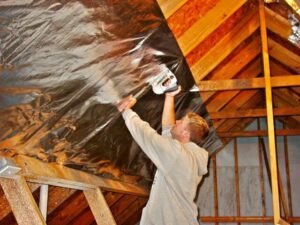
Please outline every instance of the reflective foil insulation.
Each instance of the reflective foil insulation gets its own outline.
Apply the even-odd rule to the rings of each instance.
[[[123,96],[134,95],[139,101],[133,109],[160,133],[161,127],[161,118],[164,96],[153,94],[150,82],[167,69],[174,73],[183,90],[178,96],[176,102],[177,117],[180,118],[186,111],[196,111],[207,119],[211,123],[199,96],[199,92],[188,91],[194,84],[193,77],[177,44],[155,0],[64,0],[60,1],[48,0],[7,0],[0,3],[0,154],[9,158],[20,154],[30,156],[46,162],[55,162],[70,167],[105,177],[121,180],[131,177],[137,178],[132,182],[152,179],[155,168],[133,140],[126,128],[123,120],[115,105]],[[220,147],[220,142],[212,126],[210,136],[202,143],[211,153]]]

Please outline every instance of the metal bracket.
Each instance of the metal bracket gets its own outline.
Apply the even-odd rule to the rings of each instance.
[[[17,166],[13,160],[7,158],[1,157],[0,158],[0,177],[11,178],[18,173],[21,169],[21,168]]]

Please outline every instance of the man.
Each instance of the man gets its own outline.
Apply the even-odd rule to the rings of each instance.
[[[125,123],[134,139],[141,148],[157,167],[157,171],[152,186],[149,200],[143,212],[140,224],[143,225],[194,225],[199,224],[197,217],[198,213],[196,204],[194,203],[197,187],[203,175],[207,173],[208,152],[194,143],[199,141],[207,136],[209,128],[205,120],[201,117],[194,113],[189,113],[180,120],[175,120],[174,96],[180,92],[180,86],[177,91],[166,93],[162,119],[162,135],[160,135],[145,122],[141,120],[137,114],[130,109],[135,104],[136,100],[130,96],[121,100],[117,106],[118,110],[122,113]]]

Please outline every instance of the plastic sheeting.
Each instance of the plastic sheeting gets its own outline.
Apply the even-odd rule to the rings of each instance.
[[[17,154],[25,154],[47,162],[57,162],[71,167],[122,180],[125,174],[151,179],[154,167],[132,139],[124,124],[123,120],[114,105],[123,96],[133,93],[139,100],[134,109],[144,119],[159,131],[164,95],[154,95],[149,84],[168,67],[174,74],[184,91],[178,96],[176,107],[180,118],[186,111],[197,111],[208,119],[198,94],[187,91],[195,84],[193,78],[174,38],[155,0],[90,0],[74,1],[64,0],[60,1],[48,0],[7,0],[0,3],[0,154],[12,157]],[[221,144],[212,128],[208,139],[203,144],[212,152]]]

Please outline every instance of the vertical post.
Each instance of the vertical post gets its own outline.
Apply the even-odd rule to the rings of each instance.
[[[40,196],[39,203],[39,207],[44,219],[45,219],[46,222],[47,220],[47,213],[48,197],[48,185],[41,185],[40,190]]]
[[[98,225],[116,225],[116,223],[108,206],[102,193],[99,188],[95,188],[97,189],[87,190],[83,191],[86,198],[93,214]]]
[[[45,221],[36,203],[26,182],[24,178],[20,176],[16,176],[15,179],[0,178],[0,183],[4,191],[6,197],[11,207],[17,221],[19,225],[29,225],[27,224],[36,225],[46,225]]]
[[[270,160],[272,189],[273,208],[274,218],[274,223],[275,225],[279,222],[280,218],[280,213],[279,196],[278,189],[277,166],[277,162],[275,142],[274,120],[273,113],[272,93],[270,77],[270,69],[268,49],[267,38],[266,20],[265,19],[264,4],[263,0],[259,0],[259,9],[260,23],[260,27],[262,46],[262,52],[264,72],[265,84],[266,103],[267,113],[268,134],[269,144]]]
[[[290,173],[289,158],[288,147],[288,143],[287,136],[284,136],[284,146],[285,158],[286,172],[287,188],[288,198],[290,217],[293,217],[292,198],[291,186],[290,179]],[[285,125],[284,123],[284,127],[285,129]],[[293,224],[292,222],[291,224]]]
[[[214,154],[211,158],[213,163],[213,167],[214,183],[214,205],[215,217],[218,217],[218,192],[217,175],[217,167],[216,158],[216,154]],[[218,225],[218,222],[215,222],[215,225]]]
[[[263,164],[263,155],[262,148],[260,144],[260,139],[258,136],[258,144],[259,158],[260,176],[261,190],[262,208],[262,214],[265,218],[266,214],[266,210],[265,195],[265,185],[264,181]],[[258,117],[257,122],[257,129],[260,130],[260,120]],[[266,225],[265,222],[264,225]]]
[[[238,155],[237,142],[237,138],[234,138],[234,151],[235,167],[235,179],[236,195],[236,204],[237,216],[240,217],[240,197],[239,180],[239,170]],[[240,225],[240,222],[236,223],[239,225]]]

